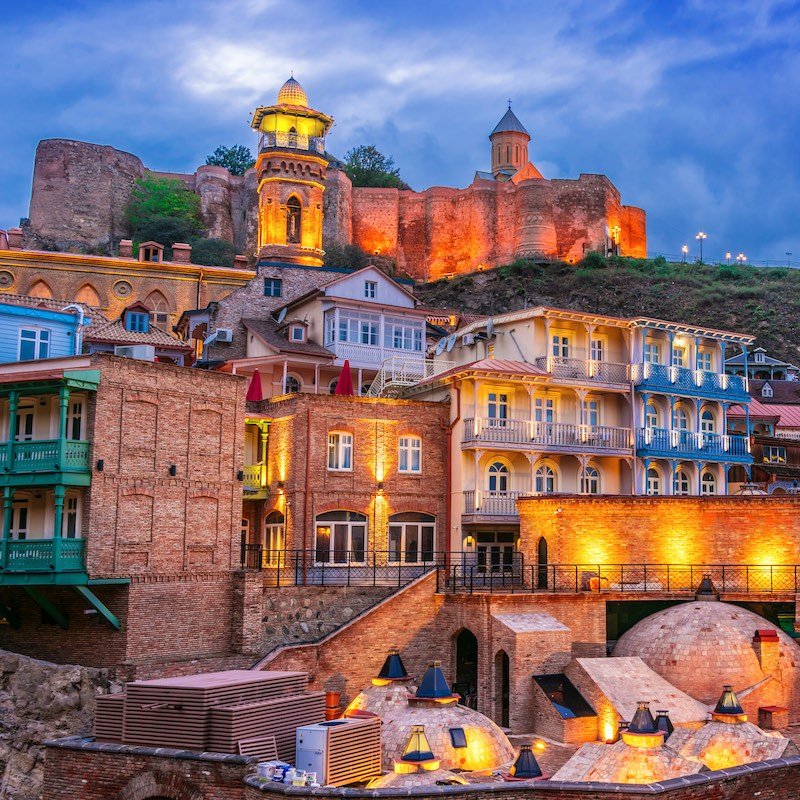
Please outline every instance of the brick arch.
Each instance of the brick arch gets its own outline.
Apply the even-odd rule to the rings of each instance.
[[[206,793],[200,788],[174,773],[158,771],[150,771],[136,774],[117,796],[117,800],[207,800]]]
[[[93,307],[100,307],[102,304],[100,296],[96,288],[89,283],[84,283],[75,294],[74,298],[76,302],[80,302]]]
[[[46,299],[52,299],[53,295],[52,290],[47,282],[41,279],[38,279],[32,283],[27,292],[27,296],[32,297]]]

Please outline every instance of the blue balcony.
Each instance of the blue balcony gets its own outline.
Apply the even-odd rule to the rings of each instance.
[[[682,396],[704,398],[739,403],[746,402],[750,399],[745,378],[737,376],[651,363],[632,364],[632,380],[638,391],[647,392],[678,394]]]
[[[738,435],[727,435],[655,428],[639,428],[636,432],[636,455],[642,458],[661,458],[710,462],[741,463],[745,464],[752,463],[753,459],[749,451],[749,441],[747,437]]]
[[[53,583],[54,584],[86,583],[85,550],[85,540],[81,538],[58,538],[20,540],[0,539],[0,585]]]

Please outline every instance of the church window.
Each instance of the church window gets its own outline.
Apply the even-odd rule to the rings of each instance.
[[[300,201],[295,197],[291,197],[287,203],[287,231],[286,238],[288,243],[300,243],[301,239],[301,206]]]
[[[31,287],[28,292],[29,297],[45,299],[52,299],[53,296],[52,291],[48,284],[42,280],[37,280]]]
[[[510,145],[506,145],[506,162],[509,163],[511,162],[511,150]]]
[[[99,307],[101,304],[100,298],[98,293],[91,284],[86,284],[78,290],[75,296],[75,301],[94,307]]]
[[[147,297],[144,302],[151,313],[151,318],[156,325],[164,325],[168,322],[169,316],[169,306],[166,298],[159,290],[153,290]]]

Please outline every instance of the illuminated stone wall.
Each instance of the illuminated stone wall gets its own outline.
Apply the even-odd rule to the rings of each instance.
[[[559,498],[527,498],[519,501],[521,548],[528,563],[535,563],[537,543],[542,535],[548,543],[548,559],[551,564],[705,564],[794,565],[800,562],[800,497],[723,496],[707,497],[602,497],[594,498],[571,496]]]

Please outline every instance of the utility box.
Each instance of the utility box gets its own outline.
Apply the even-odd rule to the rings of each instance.
[[[316,773],[320,785],[343,786],[375,777],[381,774],[381,720],[377,717],[350,719],[337,719],[296,728],[296,769]]]

